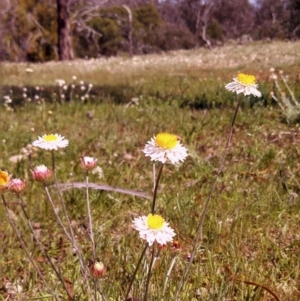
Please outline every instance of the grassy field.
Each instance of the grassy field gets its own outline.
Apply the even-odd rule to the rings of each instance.
[[[257,76],[263,98],[258,101],[251,97],[244,100],[238,114],[230,147],[225,160],[225,164],[209,206],[196,256],[178,300],[249,300],[276,300],[263,286],[274,292],[281,301],[298,301],[300,297],[300,253],[299,214],[300,134],[299,124],[282,123],[282,110],[271,101],[270,93],[274,88],[273,81],[269,79],[269,69],[283,70],[289,77],[290,83],[299,100],[300,42],[275,42],[241,45],[234,44],[210,51],[203,49],[129,58],[119,58],[44,64],[0,63],[1,97],[9,96],[12,102],[0,109],[1,134],[0,169],[26,181],[26,191],[21,195],[36,231],[54,263],[72,288],[78,300],[87,300],[83,286],[77,257],[56,221],[42,186],[32,180],[30,170],[41,163],[51,166],[51,152],[34,149],[30,156],[26,156],[30,143],[45,133],[59,133],[71,141],[68,147],[55,153],[58,179],[61,183],[85,181],[85,174],[80,167],[80,157],[86,155],[96,157],[103,171],[103,178],[91,174],[90,182],[152,193],[152,163],[141,151],[147,141],[157,133],[165,131],[178,135],[189,152],[188,159],[177,168],[168,163],[164,168],[157,198],[157,212],[163,216],[175,230],[181,249],[164,248],[160,252],[153,269],[148,300],[173,300],[180,281],[191,254],[199,220],[216,175],[225,146],[236,101],[236,95],[225,90],[224,86],[239,72],[251,73]],[[149,199],[111,191],[89,190],[98,258],[105,264],[107,271],[99,283],[106,300],[123,300],[144,244],[132,226],[133,218],[150,213],[152,203]],[[0,300],[52,300],[32,265],[26,257],[8,221],[2,204],[0,210]],[[5,197],[19,230],[29,250],[54,291],[66,300],[66,295],[42,253],[35,244],[15,195],[7,191]],[[74,189],[62,193],[74,231],[87,261],[93,258],[88,232],[88,226],[84,190]],[[133,286],[132,295],[142,300],[151,254],[149,250],[139,270]],[[60,213],[59,197],[53,187],[49,190]],[[54,82],[58,79],[64,79],[69,88],[65,90]],[[175,264],[163,291],[166,275],[175,257]],[[7,284],[11,284],[12,295],[8,294]],[[75,85],[74,92],[70,88],[71,83]],[[16,94],[20,98],[16,106]],[[17,284],[21,292],[16,293]]]

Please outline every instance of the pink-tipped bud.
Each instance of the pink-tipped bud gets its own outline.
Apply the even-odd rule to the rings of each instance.
[[[44,182],[50,178],[52,174],[51,170],[49,169],[44,165],[38,165],[40,166],[36,166],[32,172],[33,179],[39,182]]]
[[[104,264],[101,262],[95,262],[91,268],[91,273],[94,278],[102,278],[105,274],[106,270]]]
[[[8,189],[13,192],[18,193],[22,192],[24,190],[25,186],[25,182],[19,179],[12,179],[8,185]]]
[[[80,158],[81,163],[81,167],[86,170],[90,170],[89,171],[94,169],[97,163],[97,159],[93,157],[92,157],[85,156]]]

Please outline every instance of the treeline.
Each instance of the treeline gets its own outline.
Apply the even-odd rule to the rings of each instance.
[[[182,49],[188,49],[205,46],[211,48],[217,45],[221,45],[232,38],[241,42],[250,40],[273,39],[296,39],[300,37],[300,0],[257,0],[255,4],[251,4],[248,0],[165,0],[157,1],[135,0],[57,0],[56,2],[47,0],[2,0],[0,7],[0,61],[30,61],[34,62],[54,60],[58,58],[58,36],[57,7],[60,1],[69,6],[67,8],[69,14],[65,21],[70,25],[71,49],[74,58],[86,58],[124,54],[130,55]]]

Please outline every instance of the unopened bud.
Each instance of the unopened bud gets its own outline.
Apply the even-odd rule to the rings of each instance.
[[[38,165],[40,166],[36,166],[33,171],[31,171],[33,177],[36,181],[40,182],[44,182],[51,177],[52,173],[50,169],[49,169],[44,165]]]
[[[8,185],[8,189],[13,192],[18,193],[22,192],[24,190],[25,186],[25,182],[19,179],[12,179]]]
[[[93,170],[95,167],[97,163],[97,159],[93,157],[85,156],[80,158],[81,163],[81,167],[86,170]]]
[[[104,264],[101,262],[95,262],[92,267],[91,269],[91,273],[93,277],[98,278],[102,278],[105,274],[106,270]]]

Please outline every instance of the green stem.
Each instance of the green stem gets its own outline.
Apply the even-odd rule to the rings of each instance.
[[[148,295],[149,286],[151,277],[151,273],[154,260],[155,256],[155,244],[153,244],[152,249],[152,254],[147,277],[146,287],[143,301],[147,301]]]
[[[153,214],[155,214],[156,201],[158,188],[159,182],[161,178],[162,172],[164,165],[165,164],[161,164],[158,175],[156,181],[153,194],[153,198],[151,212]]]
[[[208,209],[209,203],[210,203],[216,187],[219,177],[220,174],[223,168],[228,149],[230,144],[233,132],[234,126],[238,111],[239,108],[241,103],[241,97],[239,97],[238,100],[236,108],[231,123],[230,131],[227,140],[224,152],[223,153],[219,167],[209,195],[204,207],[197,230],[196,235],[193,246],[193,251],[192,249],[191,257],[182,277],[180,282],[175,296],[176,301],[187,277],[190,268],[193,262],[193,260],[196,254],[196,252],[200,238],[202,238],[202,233],[204,221]]]
[[[13,220],[10,215],[10,214],[4,195],[1,195],[2,199],[6,212],[9,222],[18,238],[19,241],[27,257],[34,267],[37,272],[39,276],[42,280],[46,287],[48,291],[55,299],[55,300],[59,301],[59,299],[53,291],[52,291],[43,275],[30,254],[26,246],[24,241],[21,236]]]
[[[70,240],[76,252],[79,259],[81,270],[84,278],[87,285],[88,294],[91,295],[91,290],[87,275],[89,274],[89,272],[86,265],[83,257],[77,244],[75,237],[66,208],[61,192],[58,186],[57,176],[56,174],[55,159],[54,152],[53,149],[51,153],[52,155],[52,167],[54,176],[55,184],[63,210],[63,212],[67,221],[68,227],[70,232],[68,232],[64,226],[55,210],[54,205],[52,202],[51,204],[54,210],[54,212],[65,232],[67,236]],[[52,201],[52,200],[49,193],[47,188],[47,191],[48,199]]]
[[[173,268],[175,264],[177,257],[177,253],[172,259],[170,266],[165,279],[164,284],[163,290],[163,294],[164,296],[165,292],[167,285],[169,279]]]
[[[90,237],[92,245],[93,254],[94,262],[93,264],[95,264],[97,260],[95,243],[94,240],[93,228],[92,221],[91,211],[90,207],[89,194],[89,189],[88,185],[89,183],[88,170],[86,173],[86,196],[87,212],[89,224]],[[97,280],[95,280],[94,285],[94,295],[95,301],[97,301]]]
[[[136,267],[130,283],[126,293],[125,298],[124,300],[127,301],[128,297],[130,292],[135,278],[139,267],[145,254],[147,249],[149,245],[148,242],[143,250]]]
[[[18,200],[21,206],[21,208],[26,219],[32,234],[39,247],[45,256],[47,260],[50,264],[60,282],[62,283],[64,288],[67,293],[69,300],[73,300],[72,296],[71,296],[69,291],[62,276],[58,271],[52,261],[48,254],[48,253],[38,238],[35,234],[32,223],[31,222],[28,215],[23,202],[19,194],[17,194]]]
[[[89,186],[89,180],[88,173],[87,171],[86,180],[86,197],[87,211],[89,223],[90,236],[92,244],[93,254],[94,259],[94,263],[97,261],[96,250],[94,238],[93,228],[91,212],[90,206],[89,195],[89,189],[88,184]]]

